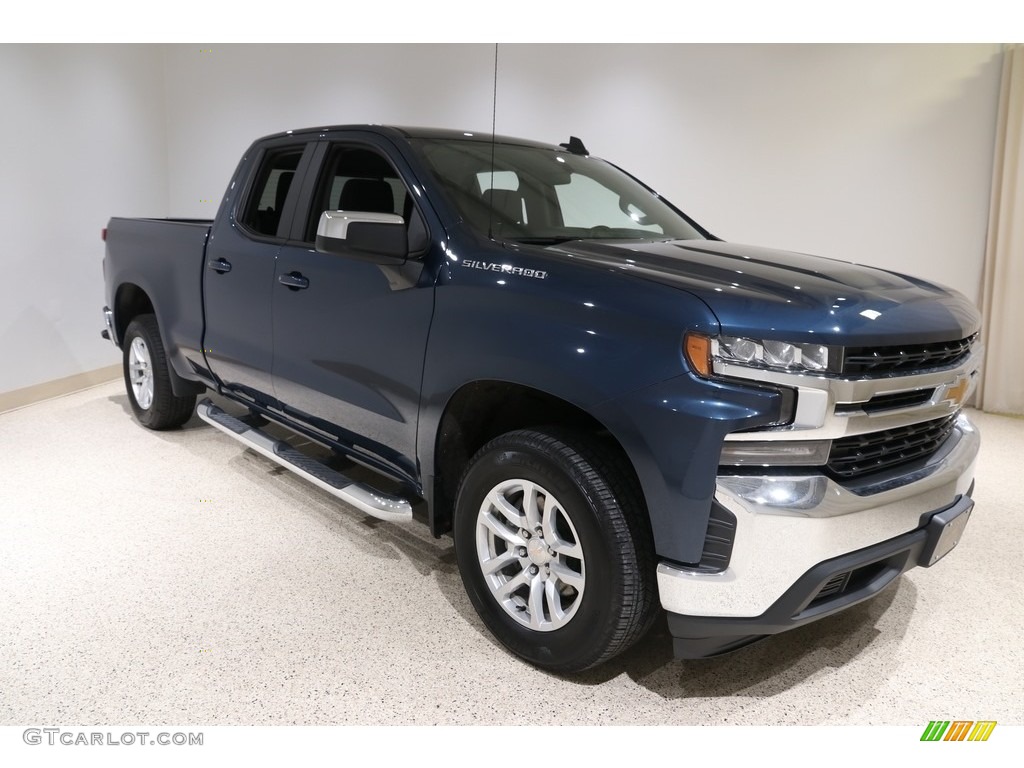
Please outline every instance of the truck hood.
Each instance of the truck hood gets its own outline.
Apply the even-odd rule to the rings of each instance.
[[[547,253],[682,289],[702,299],[717,316],[724,334],[800,342],[864,346],[938,342],[964,338],[980,330],[980,315],[968,298],[946,287],[885,270],[803,254],[717,241],[676,240],[652,242],[573,241],[546,248]]]

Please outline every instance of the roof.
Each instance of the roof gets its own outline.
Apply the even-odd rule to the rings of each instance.
[[[262,137],[260,140],[273,139],[291,135],[296,136],[343,131],[364,131],[392,137],[475,141],[492,142],[491,131],[469,131],[450,129],[425,127],[391,126],[375,124],[348,124],[340,125],[311,127],[286,131]],[[494,135],[492,140],[498,143],[520,145],[551,149],[561,149],[555,144],[502,135]]]

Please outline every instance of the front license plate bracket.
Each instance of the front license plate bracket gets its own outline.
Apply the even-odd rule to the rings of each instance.
[[[929,567],[939,561],[959,543],[970,517],[974,504],[973,500],[968,496],[962,496],[953,506],[935,514],[931,517],[926,527],[927,538],[918,563],[924,567]]]

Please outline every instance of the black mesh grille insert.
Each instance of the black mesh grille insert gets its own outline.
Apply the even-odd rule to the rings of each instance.
[[[842,479],[851,479],[899,466],[931,455],[942,445],[952,432],[957,413],[949,417],[898,428],[838,439],[833,442],[827,467],[832,475]]]
[[[881,561],[834,575],[826,582],[807,606],[811,608],[827,603],[842,596],[863,589],[889,568],[888,561]]]
[[[817,601],[825,599],[835,594],[841,594],[845,589],[851,575],[850,570],[833,576],[819,591],[813,601]]]
[[[846,347],[843,365],[843,374],[865,375],[883,375],[891,373],[944,367],[958,363],[967,357],[977,334],[955,341],[882,347]]]

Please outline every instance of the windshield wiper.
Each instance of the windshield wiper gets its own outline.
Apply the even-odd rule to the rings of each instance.
[[[581,239],[580,236],[551,236],[549,237],[525,237],[507,238],[513,241],[525,244],[548,245],[555,245]]]

